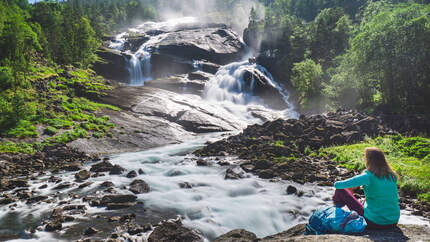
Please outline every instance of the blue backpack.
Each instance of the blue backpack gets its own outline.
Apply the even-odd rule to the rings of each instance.
[[[322,206],[317,209],[312,215],[309,219],[309,222],[306,226],[306,230],[305,235],[315,235],[331,233],[358,233],[363,232],[367,225],[367,224],[364,218],[353,211],[352,212],[346,211],[341,208],[336,207],[332,206]]]

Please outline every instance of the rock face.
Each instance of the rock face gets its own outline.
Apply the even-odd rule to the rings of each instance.
[[[197,27],[199,28],[168,33],[164,39],[156,45],[160,54],[170,56],[177,56],[191,60],[195,59],[199,60],[204,59],[219,64],[225,64],[239,59],[245,52],[245,45],[240,40],[239,36],[231,30],[223,27],[207,28]]]
[[[93,68],[97,73],[108,79],[120,81],[129,81],[129,73],[127,67],[127,58],[120,52],[103,46],[97,51],[97,55],[102,59],[94,63]]]
[[[176,74],[186,74],[194,71],[195,67],[193,64],[196,59],[202,61],[201,67],[202,71],[214,74],[218,68],[217,64],[226,64],[240,59],[246,53],[246,47],[237,34],[222,24],[185,24],[158,29],[153,29],[153,27],[144,26],[136,29],[138,32],[125,37],[121,51],[109,49],[109,40],[105,41],[104,46],[99,49],[98,54],[102,60],[94,64],[95,71],[106,78],[122,82],[128,82],[130,75],[128,71],[128,62],[131,57],[128,51],[135,52],[146,42],[146,48],[151,49],[151,77],[158,78]]]
[[[299,224],[288,230],[278,234],[259,239],[252,233],[245,230],[233,230],[215,239],[216,242],[235,242],[256,241],[267,242],[290,241],[341,241],[348,242],[352,241],[356,242],[379,241],[427,241],[430,237],[430,228],[424,225],[399,225],[398,228],[390,230],[367,230],[363,233],[351,235],[332,234],[322,235],[304,235],[305,229],[305,224]]]

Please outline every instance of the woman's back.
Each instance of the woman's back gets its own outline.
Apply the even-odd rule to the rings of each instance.
[[[391,179],[383,178],[385,177],[379,178],[377,177],[371,172],[367,170],[365,172],[369,180],[368,184],[363,185],[363,189],[365,193],[366,201],[364,205],[364,216],[368,219],[377,224],[385,225],[388,224],[393,224],[398,222],[400,215],[399,198],[397,188],[397,180],[393,175]]]

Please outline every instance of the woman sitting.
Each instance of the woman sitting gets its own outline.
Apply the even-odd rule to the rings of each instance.
[[[396,226],[400,217],[399,197],[397,187],[398,175],[392,169],[386,160],[383,152],[377,148],[366,148],[364,152],[367,170],[362,174],[343,181],[335,182],[336,191],[333,200],[336,206],[341,207],[345,205],[351,210],[356,211],[359,215],[364,216],[367,223],[367,229],[388,229]],[[350,190],[348,190],[362,185],[365,195],[365,201],[364,206],[355,198]]]

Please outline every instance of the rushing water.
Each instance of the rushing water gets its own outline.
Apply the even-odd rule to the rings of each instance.
[[[128,68],[130,75],[130,86],[143,86],[146,81],[152,80],[151,71],[151,60],[152,54],[156,49],[155,45],[167,36],[166,34],[157,34],[159,35],[149,36],[149,40],[142,44],[136,52],[128,50],[125,53],[131,57],[128,61]],[[196,22],[196,19],[192,17],[184,17],[161,22],[146,22],[134,28],[130,28],[128,32],[124,32],[117,35],[114,40],[110,42],[110,47],[122,51],[127,38],[131,35],[144,33],[149,30],[154,31],[167,31],[178,25]]]
[[[251,75],[251,80],[249,84],[245,79],[245,73],[254,73],[262,77],[266,78],[267,84],[278,90],[288,108],[285,111],[285,117],[294,118],[298,118],[298,114],[294,110],[293,106],[288,99],[288,92],[281,87],[274,79],[270,72],[261,65],[249,63],[248,61],[242,61],[240,62],[235,62],[222,67],[220,69],[212,79],[205,85],[204,94],[206,100],[218,102],[221,105],[225,105],[230,106],[234,104],[247,106],[252,105],[264,105],[264,100],[254,95],[255,81],[256,81],[254,75]]]
[[[243,228],[255,233],[260,237],[277,233],[287,229],[298,223],[305,222],[317,206],[329,204],[333,188],[327,187],[320,187],[313,184],[302,185],[284,181],[273,182],[250,175],[246,178],[238,180],[224,180],[227,167],[216,165],[215,159],[211,160],[215,165],[205,167],[197,166],[195,157],[189,153],[203,146],[207,140],[213,141],[220,138],[222,134],[203,135],[194,140],[184,143],[157,148],[141,152],[120,154],[113,156],[111,162],[120,165],[128,170],[135,170],[142,169],[145,173],[133,179],[144,179],[152,189],[150,193],[138,195],[138,200],[143,202],[147,214],[151,211],[169,211],[182,216],[184,225],[197,229],[209,240],[233,229]],[[19,202],[13,212],[9,207],[0,207],[0,231],[7,231],[14,226],[23,228],[31,218],[35,219],[56,207],[56,203],[39,203],[32,205]],[[86,204],[80,199],[74,199],[66,194],[73,193],[86,194],[97,193],[101,183],[105,181],[113,182],[118,193],[129,193],[126,189],[132,180],[122,175],[108,175],[89,179],[93,184],[86,188],[77,191],[75,186],[61,192],[62,196],[58,196],[58,201],[68,202],[72,204]],[[42,195],[59,193],[51,188],[59,185],[48,181],[49,174],[31,182],[31,190],[47,183],[47,188],[41,190]],[[409,215],[403,210],[400,223],[408,223],[429,224],[421,218]],[[303,192],[303,196],[287,195],[286,191],[287,185],[293,185]],[[52,236],[44,232],[36,232],[39,237],[36,241],[56,241]],[[68,172],[56,176],[60,177],[64,181],[74,181],[74,173]],[[109,212],[103,208],[89,208],[86,215]],[[13,226],[4,224],[7,217],[12,215],[15,219]],[[179,184],[187,182],[193,187],[189,189],[180,188]],[[238,161],[234,158],[226,158],[233,165]],[[66,228],[74,223],[65,223]]]

